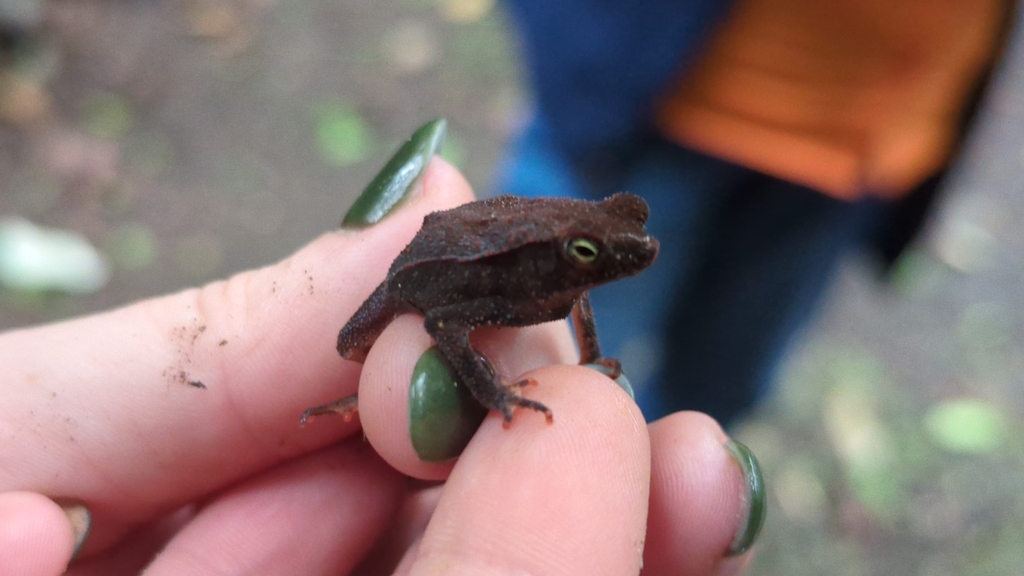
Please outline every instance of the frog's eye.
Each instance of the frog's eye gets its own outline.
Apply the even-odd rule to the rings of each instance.
[[[578,237],[568,240],[565,244],[565,254],[571,261],[582,264],[589,264],[595,261],[599,254],[599,247],[596,242],[587,238]]]

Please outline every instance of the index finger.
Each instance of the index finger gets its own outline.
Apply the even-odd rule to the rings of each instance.
[[[86,501],[94,515],[93,543],[104,538],[104,526],[130,526],[277,462],[325,445],[357,430],[357,424],[330,423],[301,431],[296,424],[302,411],[323,396],[341,397],[355,392],[360,365],[340,359],[334,348],[338,329],[384,276],[391,260],[418,230],[424,214],[473,200],[470,188],[453,167],[436,159],[422,177],[422,191],[382,222],[358,233],[344,231],[325,234],[286,260],[263,269],[241,273],[228,280],[69,322],[0,335],[0,398],[0,490],[31,490],[51,496],[71,496]]]

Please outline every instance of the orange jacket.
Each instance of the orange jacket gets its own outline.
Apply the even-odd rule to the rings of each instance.
[[[657,105],[657,126],[666,136],[682,145],[813,188],[840,199],[853,199],[869,194],[890,198],[904,195],[948,163],[958,136],[962,114],[981,75],[990,67],[999,47],[1005,9],[999,0],[739,0],[694,64]]]

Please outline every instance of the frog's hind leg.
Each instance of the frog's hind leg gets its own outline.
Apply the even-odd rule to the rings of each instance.
[[[467,387],[478,402],[487,408],[497,410],[503,415],[505,428],[510,426],[515,408],[527,408],[544,414],[548,423],[553,423],[553,414],[544,404],[521,396],[516,389],[537,383],[530,378],[511,384],[505,384],[500,381],[491,363],[469,344],[469,333],[478,325],[488,324],[490,314],[500,314],[500,303],[487,301],[473,306],[459,305],[457,309],[439,308],[428,313],[425,322],[425,328],[434,339],[438,348],[455,371],[460,381]]]
[[[352,316],[339,333],[337,343],[337,351],[346,359],[363,362],[370,348],[386,327],[402,310],[401,303],[391,295],[386,279],[374,291]]]
[[[550,409],[540,402],[523,397],[514,390],[537,383],[529,379],[511,384],[504,384],[500,382],[490,362],[470,345],[467,330],[461,334],[446,331],[434,336],[438,347],[458,374],[460,381],[466,385],[476,400],[489,409],[499,410],[503,416],[506,428],[512,422],[514,409],[518,407],[534,410],[543,414],[549,423],[553,423],[553,415]]]

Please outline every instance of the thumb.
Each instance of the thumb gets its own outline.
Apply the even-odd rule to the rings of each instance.
[[[49,576],[63,573],[76,548],[87,531],[87,524],[75,526],[69,522],[73,514],[64,510],[56,503],[41,495],[29,492],[0,492],[0,566],[5,574],[17,574],[25,576]]]

